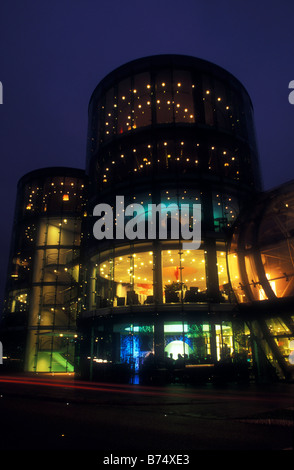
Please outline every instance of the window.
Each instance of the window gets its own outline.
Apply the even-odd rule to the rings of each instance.
[[[204,250],[186,250],[173,249],[162,251],[162,275],[164,294],[164,299],[165,303],[190,302],[198,302],[206,300],[206,275],[204,254]]]

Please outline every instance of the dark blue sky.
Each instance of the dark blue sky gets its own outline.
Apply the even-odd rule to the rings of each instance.
[[[113,69],[130,60],[153,54],[171,53],[191,55],[211,61],[225,68],[238,78],[248,90],[254,104],[256,129],[264,187],[268,189],[294,178],[294,106],[288,103],[288,84],[294,77],[294,0],[273,1],[269,0],[151,0],[145,1],[89,0],[0,0],[0,80],[3,84],[4,102],[0,107],[1,203],[0,264],[0,296],[3,297],[4,280],[6,273],[17,181],[24,174],[37,168],[51,166],[68,166],[84,168],[87,130],[87,107],[92,92],[99,81]]]

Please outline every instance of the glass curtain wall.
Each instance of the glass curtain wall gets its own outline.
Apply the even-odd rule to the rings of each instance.
[[[240,303],[250,303],[254,301],[273,300],[294,297],[294,246],[293,242],[294,220],[293,202],[294,198],[293,185],[290,184],[278,191],[272,193],[257,202],[254,210],[248,214],[245,222],[240,221],[241,225],[236,225],[230,247],[228,258],[232,285],[237,298]]]
[[[54,176],[41,179],[26,186],[24,212],[34,217],[35,236],[33,240],[33,261],[31,267],[31,283],[29,292],[28,333],[26,356],[26,369],[31,371],[44,372],[70,372],[74,370],[74,353],[76,337],[76,322],[78,294],[81,218],[84,202],[83,198],[84,180],[73,176]],[[38,199],[36,195],[36,185],[38,186]]]
[[[133,323],[118,321],[114,323],[112,327],[99,327],[93,329],[91,350],[93,365],[118,363],[128,365],[132,374],[140,373],[149,362],[155,368],[164,369],[172,364],[172,369],[183,369],[188,366],[202,366],[220,363],[229,364],[244,364],[252,368],[252,354],[249,330],[243,322],[219,321],[220,322],[184,320],[186,321],[163,321],[163,337],[164,357],[156,357],[155,338],[155,331],[158,325],[148,321],[137,321]],[[116,347],[116,356],[112,353]],[[91,357],[87,357],[90,364]]]
[[[117,307],[131,305],[146,305],[155,303],[154,294],[155,270],[159,271],[159,277],[161,284],[162,300],[158,303],[191,303],[208,301],[207,288],[207,251],[202,249],[194,250],[183,250],[172,244],[161,245],[160,255],[155,258],[152,243],[144,251],[138,246],[127,246],[122,249],[114,249],[110,252],[99,253],[92,262],[90,281],[91,298],[90,303],[90,311],[103,307]],[[218,278],[218,289],[221,295],[220,302],[229,302],[231,294],[228,279],[225,251],[216,251],[216,258],[217,262],[215,268]]]

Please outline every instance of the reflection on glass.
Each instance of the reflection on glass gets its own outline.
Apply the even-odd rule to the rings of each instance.
[[[224,251],[217,251],[217,262],[218,270],[219,290],[222,298],[223,299],[221,300],[226,302],[231,300],[230,295],[231,295],[228,277],[227,267],[226,256],[226,252]]]
[[[233,288],[239,301],[245,302],[269,300],[294,296],[294,249],[293,238],[294,222],[293,204],[294,198],[291,191],[285,194],[277,192],[275,196],[261,202],[257,206],[255,218],[251,214],[243,225],[236,227],[228,257],[230,270],[230,276]]]
[[[206,277],[204,251],[202,250],[164,250],[162,253],[162,276],[164,292],[164,298],[166,303],[170,303],[183,301],[188,302],[198,302],[206,300]]]
[[[117,306],[153,303],[153,251],[140,253],[131,253],[106,260],[98,265],[95,270],[95,274],[97,286],[96,289],[98,307],[110,305]]]
[[[153,290],[154,260],[153,251],[124,254],[120,256],[109,257],[94,265],[93,270],[92,283],[94,296],[92,308],[111,306],[140,305],[154,303]],[[185,250],[174,249],[170,250],[162,250],[161,255],[162,284],[164,303],[181,302],[199,302],[206,301],[206,274],[204,254],[204,250]],[[219,273],[223,293],[225,296],[227,279],[224,252],[219,253]],[[155,268],[160,270],[160,265]]]
[[[237,201],[235,197],[230,195],[224,194],[220,192],[213,192],[213,211],[215,231],[220,231],[232,225],[236,220],[239,210]]]

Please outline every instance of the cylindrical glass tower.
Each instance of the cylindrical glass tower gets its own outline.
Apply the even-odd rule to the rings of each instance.
[[[28,371],[45,372],[72,371],[73,367],[77,309],[81,221],[84,202],[84,171],[70,168],[46,168],[30,172],[19,180],[18,186],[15,217],[4,312],[2,328],[4,336],[4,344],[9,345],[8,355],[10,364],[14,362],[17,367]]]
[[[98,360],[130,362],[137,370],[148,351],[161,358],[167,354],[188,356],[217,360],[228,350],[232,353],[238,349],[230,317],[233,306],[226,265],[226,246],[229,230],[245,202],[261,189],[260,175],[254,130],[252,104],[246,91],[239,81],[220,67],[196,58],[173,55],[162,55],[135,60],[113,71],[96,87],[90,99],[87,159],[87,172],[89,179],[89,199],[84,254],[84,294],[80,318],[80,326],[83,333],[85,352]],[[136,203],[142,206],[146,216],[149,204],[177,204],[201,204],[201,221],[202,237],[199,249],[183,249],[182,239],[131,239],[127,238],[96,240],[92,233],[96,219],[93,215],[94,206],[104,202],[117,210],[115,197],[123,195],[125,206]],[[120,222],[117,215],[113,220],[116,227]],[[190,216],[189,225],[194,224]]]

